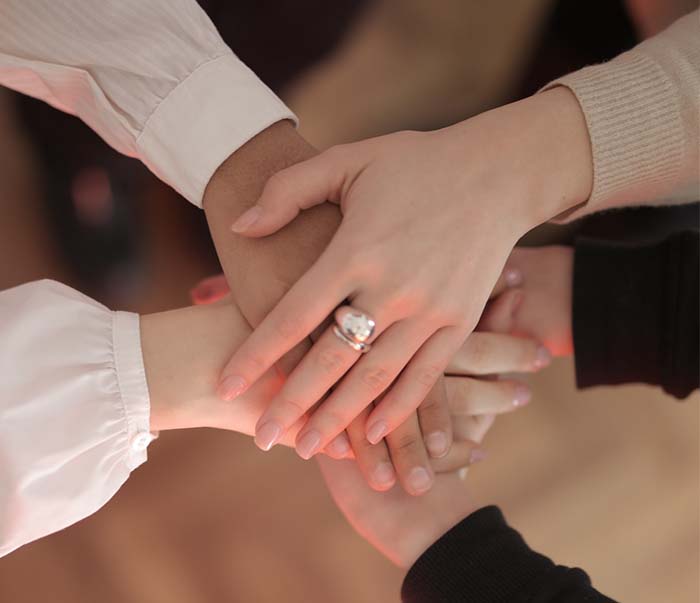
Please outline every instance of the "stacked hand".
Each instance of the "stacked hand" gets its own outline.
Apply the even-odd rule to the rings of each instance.
[[[340,147],[276,173],[268,183],[257,205],[240,217],[233,228],[236,233],[257,238],[277,231],[301,211],[328,199],[338,204],[345,216],[335,236],[310,270],[298,281],[233,356],[223,373],[219,394],[228,401],[243,393],[287,352],[321,326],[321,335],[291,374],[256,426],[256,442],[267,450],[307,413],[311,413],[296,437],[297,452],[306,459],[329,446],[344,430],[361,434],[373,446],[403,425],[426,398],[437,397],[430,405],[440,407],[443,371],[474,329],[515,242],[531,227],[586,199],[590,190],[590,153],[586,129],[576,99],[565,89],[556,89],[440,131],[428,133],[401,133]],[[343,302],[375,320],[376,328],[366,343],[373,346],[365,355],[349,344],[325,321]],[[441,432],[449,442],[449,429]],[[445,439],[433,438],[433,445]]]
[[[355,463],[319,457],[318,463],[333,499],[355,530],[395,564],[408,569],[425,551],[445,533],[478,508],[474,496],[464,481],[465,471],[446,471],[436,475],[434,485],[430,492],[418,498],[409,496],[399,488],[383,493],[372,491],[363,481],[361,473]],[[571,330],[571,303],[573,250],[567,247],[552,246],[536,248],[516,248],[508,260],[502,277],[518,285],[518,289],[505,292],[487,305],[480,327],[508,331],[543,341],[555,356],[570,355],[573,350]],[[492,416],[478,414],[489,409],[472,403],[468,409],[475,415],[461,419],[454,435],[479,444],[490,427]]]
[[[483,326],[492,332],[477,332],[460,348],[448,367],[445,382],[445,394],[449,402],[446,417],[434,414],[442,411],[424,404],[382,442],[373,445],[366,440],[362,426],[362,416],[351,424],[347,431],[329,445],[324,452],[334,458],[355,457],[361,473],[372,488],[379,491],[391,489],[397,478],[406,492],[415,495],[423,493],[432,487],[436,470],[453,470],[467,465],[477,457],[471,436],[473,415],[493,415],[511,411],[529,402],[530,392],[526,385],[516,380],[495,380],[487,377],[503,373],[522,373],[535,371],[547,365],[550,357],[532,338],[519,338],[501,334],[512,329],[512,319],[521,295],[515,290],[509,290],[493,302],[494,316]],[[212,406],[209,416],[224,416],[234,408],[249,419],[254,416],[257,421],[282,385],[278,372],[269,372],[233,406],[217,399],[208,401]],[[193,292],[193,297],[199,304],[214,304],[228,294],[228,288],[223,277],[213,277],[202,282]],[[449,427],[449,445],[438,455],[430,455],[424,444],[436,422]],[[303,416],[286,435],[282,443],[288,443],[304,425]],[[218,312],[226,311],[230,304],[217,303]],[[207,356],[198,352],[198,358]]]

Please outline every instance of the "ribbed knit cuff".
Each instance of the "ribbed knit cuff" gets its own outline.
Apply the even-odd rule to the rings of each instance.
[[[559,221],[569,221],[590,213],[621,204],[632,205],[644,200],[658,198],[671,191],[683,164],[684,148],[684,134],[678,96],[673,84],[656,61],[638,50],[632,50],[605,64],[588,67],[558,79],[547,85],[543,91],[560,85],[569,88],[578,99],[585,117],[591,141],[594,173],[592,193],[587,203],[573,211],[560,217]]]
[[[548,558],[531,550],[517,531],[508,526],[498,507],[490,506],[474,512],[442,537],[419,558],[406,576],[402,590],[402,602],[407,603],[464,603],[468,602],[491,603],[522,603],[538,601],[575,601],[607,602],[612,601],[593,589],[586,574],[579,569],[557,566]]]
[[[577,388],[642,382],[662,386],[666,392],[678,398],[684,398],[699,386],[698,359],[698,236],[696,231],[678,232],[662,242],[640,245],[634,245],[578,238],[575,249],[573,299],[573,327]]]

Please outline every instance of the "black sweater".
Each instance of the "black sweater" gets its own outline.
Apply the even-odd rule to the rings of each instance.
[[[573,328],[577,382],[579,387],[639,382],[659,385],[671,395],[681,399],[700,386],[699,353],[699,263],[699,235],[695,230],[673,234],[662,242],[641,246],[633,246],[589,240],[577,240],[574,263]],[[536,603],[609,602],[613,600],[594,590],[584,570],[556,565],[546,557],[530,549],[518,532],[508,526],[499,508],[492,506],[475,511],[438,540],[420,557],[407,574],[402,589],[404,603]]]

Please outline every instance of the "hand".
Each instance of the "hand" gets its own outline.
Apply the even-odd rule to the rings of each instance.
[[[446,457],[441,465],[463,466],[469,463],[471,448],[459,440],[452,451],[453,432],[461,430],[471,414],[488,413],[497,414],[514,410],[530,401],[530,392],[526,385],[517,381],[490,381],[468,378],[467,375],[484,375],[502,372],[533,372],[547,365],[549,358],[547,352],[531,340],[508,337],[492,333],[475,333],[452,360],[449,370],[452,376],[445,381],[445,399],[462,400],[445,409],[432,403],[436,399],[433,392],[412,416],[382,442],[372,446],[364,437],[363,414],[350,424],[346,435],[342,434],[327,446],[324,452],[333,458],[343,458],[352,450],[362,473],[370,486],[380,492],[393,487],[397,479],[409,494],[421,495],[433,485],[434,473],[430,458],[436,459]],[[516,290],[498,297],[493,306],[498,310],[488,326],[491,330],[502,333],[512,329],[512,317],[521,296]],[[229,292],[225,278],[221,275],[205,279],[192,289],[192,297],[202,305],[222,300]],[[428,454],[424,442],[444,432],[435,429],[439,425],[442,430],[445,424],[450,425],[450,433],[444,435],[440,454]],[[499,290],[507,285],[508,277],[499,280]],[[206,358],[212,354],[201,351],[196,355]],[[440,443],[437,443],[430,451],[440,450]],[[448,417],[440,416],[445,411]]]
[[[327,486],[336,504],[356,531],[378,550],[398,566],[408,568],[417,560],[424,551],[461,520],[478,508],[464,482],[466,471],[441,472],[437,475],[433,489],[422,497],[413,497],[397,487],[387,492],[375,492],[367,486],[357,463],[334,460],[318,457],[318,462]],[[460,438],[476,444],[480,443],[493,422],[493,414],[465,418]]]
[[[344,300],[375,318],[377,325],[373,349],[362,357],[327,329],[293,372],[256,429],[270,446],[337,383],[333,393],[318,407],[297,437],[298,452],[306,458],[324,447],[373,401],[385,395],[366,416],[365,435],[372,444],[379,441],[404,421],[431,389],[474,326],[516,240],[531,227],[588,198],[592,176],[588,136],[578,103],[567,89],[555,89],[440,131],[427,133],[401,133],[332,149],[319,156],[277,173],[268,183],[258,205],[241,216],[233,228],[237,233],[258,237],[272,233],[294,218],[299,211],[329,200],[339,204],[345,217],[335,236],[313,267],[299,280],[236,353],[222,374],[222,396],[230,399],[247,388],[279,358],[312,331]]]
[[[511,280],[521,281],[522,300],[512,315],[512,333],[535,338],[544,344],[554,356],[570,356],[573,352],[572,316],[573,260],[574,252],[572,248],[561,246],[548,246],[532,248],[515,248],[508,260],[505,271]],[[508,312],[498,305],[490,304],[485,311],[482,320],[487,329],[492,320],[503,321],[501,315]]]

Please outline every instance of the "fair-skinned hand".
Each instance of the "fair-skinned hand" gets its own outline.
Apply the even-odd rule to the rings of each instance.
[[[229,400],[241,393],[291,348],[310,334],[345,300],[374,318],[377,325],[371,351],[363,356],[342,342],[328,328],[292,373],[256,428],[260,446],[269,447],[333,388],[333,392],[315,410],[296,438],[297,452],[306,459],[323,448],[374,401],[376,406],[366,414],[365,435],[374,444],[398,427],[421,403],[476,325],[514,243],[532,227],[585,200],[590,192],[592,173],[588,135],[578,103],[571,93],[560,87],[433,133],[404,132],[335,148],[277,173],[268,183],[257,206],[242,216],[234,226],[236,233],[259,237],[275,232],[303,210],[328,200],[339,204],[344,216],[340,228],[319,259],[267,316],[223,370],[220,395]]]
[[[367,486],[357,465],[347,461],[326,459],[319,456],[318,462],[327,486],[334,500],[348,521],[356,531],[385,556],[398,566],[408,568],[419,558],[422,553],[457,523],[478,508],[465,482],[466,471],[443,472],[437,475],[433,489],[422,497],[411,497],[399,488],[386,492],[375,492]],[[460,432],[454,436],[475,443],[480,443],[493,422],[493,415],[465,417]]]
[[[512,315],[521,296],[517,290],[511,290],[493,303],[500,310],[489,324],[490,333],[475,333],[459,351],[448,368],[449,376],[445,381],[445,398],[450,400],[446,420],[450,427],[450,448],[441,455],[429,455],[424,446],[425,434],[431,433],[436,420],[433,414],[442,412],[441,408],[423,404],[396,430],[383,441],[375,445],[369,444],[364,435],[362,415],[352,422],[347,431],[326,447],[325,452],[334,458],[343,458],[352,448],[360,470],[372,488],[382,491],[392,488],[397,480],[409,494],[419,495],[431,488],[435,476],[431,459],[446,459],[442,463],[454,464],[459,459],[470,460],[471,444],[454,440],[454,434],[472,414],[499,414],[512,411],[528,403],[531,394],[527,385],[516,380],[498,380],[478,379],[473,376],[519,372],[526,373],[538,370],[550,363],[546,351],[533,340],[511,337],[496,332],[504,333],[512,329]],[[192,291],[193,298],[200,304],[222,302],[229,289],[224,278],[216,276],[203,280]],[[234,407],[249,406],[260,416],[259,399],[248,394],[257,390],[257,384]],[[206,359],[212,354],[199,350],[196,357]],[[217,398],[216,406],[226,405]]]
[[[148,315],[141,317],[141,343],[151,402],[151,430],[162,430],[198,427],[216,427],[253,435],[256,421],[284,382],[280,373],[271,369],[234,404],[222,401],[215,395],[215,387],[221,364],[250,331],[250,327],[230,300],[224,299],[219,303]],[[501,368],[531,370],[538,346],[530,340],[520,340],[501,335],[482,334],[483,338],[476,355],[468,349],[461,350],[450,369],[452,375],[445,380],[454,430],[455,444],[444,457],[430,461],[421,449],[422,438],[415,412],[406,426],[400,426],[387,446],[391,456],[376,453],[382,448],[370,445],[357,456],[360,471],[375,488],[385,490],[393,484],[376,484],[374,477],[378,462],[393,461],[400,476],[406,475],[409,479],[401,484],[414,495],[422,493],[410,483],[410,472],[420,465],[433,478],[435,472],[452,471],[466,466],[474,460],[474,445],[465,434],[465,424],[473,413],[485,412],[496,414],[514,410],[527,400],[517,397],[526,387],[515,381],[491,382],[457,376],[467,373],[477,374]],[[296,433],[303,423],[302,419],[281,441],[290,446]],[[343,456],[354,456],[349,452]]]
[[[574,249],[563,246],[546,246],[514,249],[507,262],[506,269],[510,277],[522,282],[522,300],[512,314],[512,334],[536,338],[544,344],[554,356],[570,356],[573,352],[572,316],[573,263]],[[484,313],[482,321],[488,329],[488,323],[493,320],[500,322],[508,319],[509,313],[499,304],[490,303]]]

